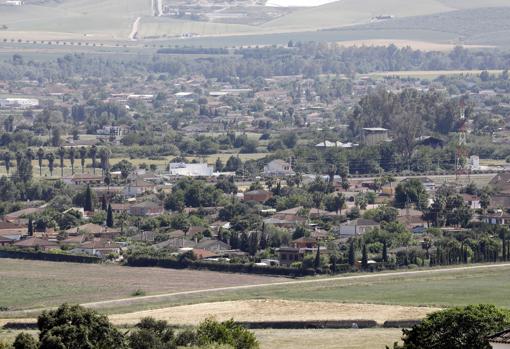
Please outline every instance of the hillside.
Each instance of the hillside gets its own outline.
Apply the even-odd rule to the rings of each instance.
[[[505,0],[425,0],[413,2],[406,0],[342,0],[320,6],[296,8],[283,13],[275,18],[261,23],[249,20],[254,14],[254,8],[245,8],[246,23],[240,20],[236,23],[172,18],[164,16],[154,17],[155,0],[64,0],[59,2],[53,1],[35,1],[19,6],[0,6],[0,26],[8,27],[0,30],[0,38],[28,41],[39,40],[54,40],[125,41],[130,39],[147,40],[157,39],[168,44],[235,45],[250,44],[280,44],[292,40],[341,41],[386,39],[418,41],[443,44],[510,45],[508,38],[510,2]],[[211,36],[222,38],[214,41],[208,40]]]

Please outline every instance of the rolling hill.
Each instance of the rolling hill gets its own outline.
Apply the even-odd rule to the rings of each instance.
[[[52,40],[67,39],[71,40],[126,41],[131,37],[143,40],[159,40],[163,44],[198,44],[206,46],[222,46],[268,44],[282,44],[290,40],[309,40],[333,42],[360,40],[397,40],[416,41],[451,45],[462,44],[503,46],[510,47],[510,24],[508,20],[510,12],[510,0],[343,0],[315,7],[297,8],[282,16],[258,25],[196,21],[153,16],[154,0],[62,0],[31,3],[20,6],[0,6],[0,27],[4,25],[6,29],[0,29],[0,38],[31,40]]]

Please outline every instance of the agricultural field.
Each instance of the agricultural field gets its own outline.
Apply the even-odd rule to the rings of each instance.
[[[157,39],[160,44],[220,46],[243,45],[284,44],[289,40],[341,42],[347,43],[354,40],[371,40],[408,41],[411,45],[435,49],[434,44],[446,45],[438,48],[443,50],[451,45],[462,44],[508,46],[508,17],[509,5],[507,1],[499,0],[486,1],[428,0],[410,4],[404,0],[389,0],[337,1],[319,6],[301,7],[283,11],[279,8],[274,9],[281,14],[272,19],[261,21],[251,8],[246,7],[246,20],[233,23],[229,16],[223,24],[216,17],[221,16],[213,11],[210,15],[210,20],[179,19],[162,16],[154,16],[153,3],[149,0],[108,1],[86,0],[68,0],[61,2],[41,2],[25,4],[21,6],[2,6],[0,13],[0,24],[8,27],[0,31],[0,37],[25,40],[72,40],[106,42],[132,42],[130,39],[138,39],[140,43],[148,40]],[[235,9],[235,14],[244,12],[241,6]],[[385,20],[377,20],[379,16],[391,17]],[[216,36],[220,41],[209,39]]]
[[[148,295],[155,294],[234,286],[276,282],[283,280],[272,277],[215,273],[201,271],[143,268],[132,268],[110,265],[95,265],[0,259],[0,287],[3,291],[0,295],[0,306],[13,310],[38,308],[58,305],[63,302],[80,303],[131,297],[136,290],[141,290]]]

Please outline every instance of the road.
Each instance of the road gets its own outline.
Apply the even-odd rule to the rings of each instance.
[[[129,39],[133,41],[136,41],[136,36],[138,32],[139,28],[139,24],[141,19],[141,17],[137,17],[134,22],[132,26],[132,30],[129,36]]]
[[[252,285],[235,286],[216,288],[197,290],[178,292],[163,294],[119,299],[87,303],[81,305],[91,308],[99,308],[117,306],[125,306],[144,302],[145,301],[162,301],[169,300],[174,297],[190,295],[215,293],[229,291],[235,291],[247,289],[255,289],[278,286],[286,286],[312,284],[329,283],[339,281],[361,280],[379,278],[393,278],[399,276],[425,275],[455,272],[467,270],[486,270],[502,268],[510,268],[510,263],[502,264],[478,265],[473,266],[445,268],[424,270],[397,272],[375,273],[358,275],[308,279],[303,280],[287,281],[272,283],[267,283]]]

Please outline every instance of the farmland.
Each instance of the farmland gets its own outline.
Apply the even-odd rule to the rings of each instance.
[[[24,41],[45,40],[62,40],[111,43],[127,41],[135,19],[141,18],[135,38],[148,42],[156,38],[158,44],[170,45],[191,44],[210,46],[269,44],[273,43],[284,44],[289,40],[312,40],[333,42],[359,40],[407,40],[413,44],[417,42],[448,45],[453,44],[465,44],[507,46],[508,2],[496,0],[488,2],[477,1],[429,0],[410,5],[408,1],[400,0],[377,1],[373,0],[356,1],[352,0],[332,2],[321,6],[296,8],[284,11],[275,18],[264,21],[258,18],[257,12],[249,7],[238,9],[245,17],[237,23],[204,20],[180,19],[164,16],[154,18],[150,0],[133,0],[125,1],[69,0],[58,3],[27,4],[22,6],[3,6],[0,12],[0,24],[8,27],[0,32],[0,37]],[[391,20],[373,20],[379,16],[391,16]],[[211,37],[218,37],[219,41],[207,39]]]

